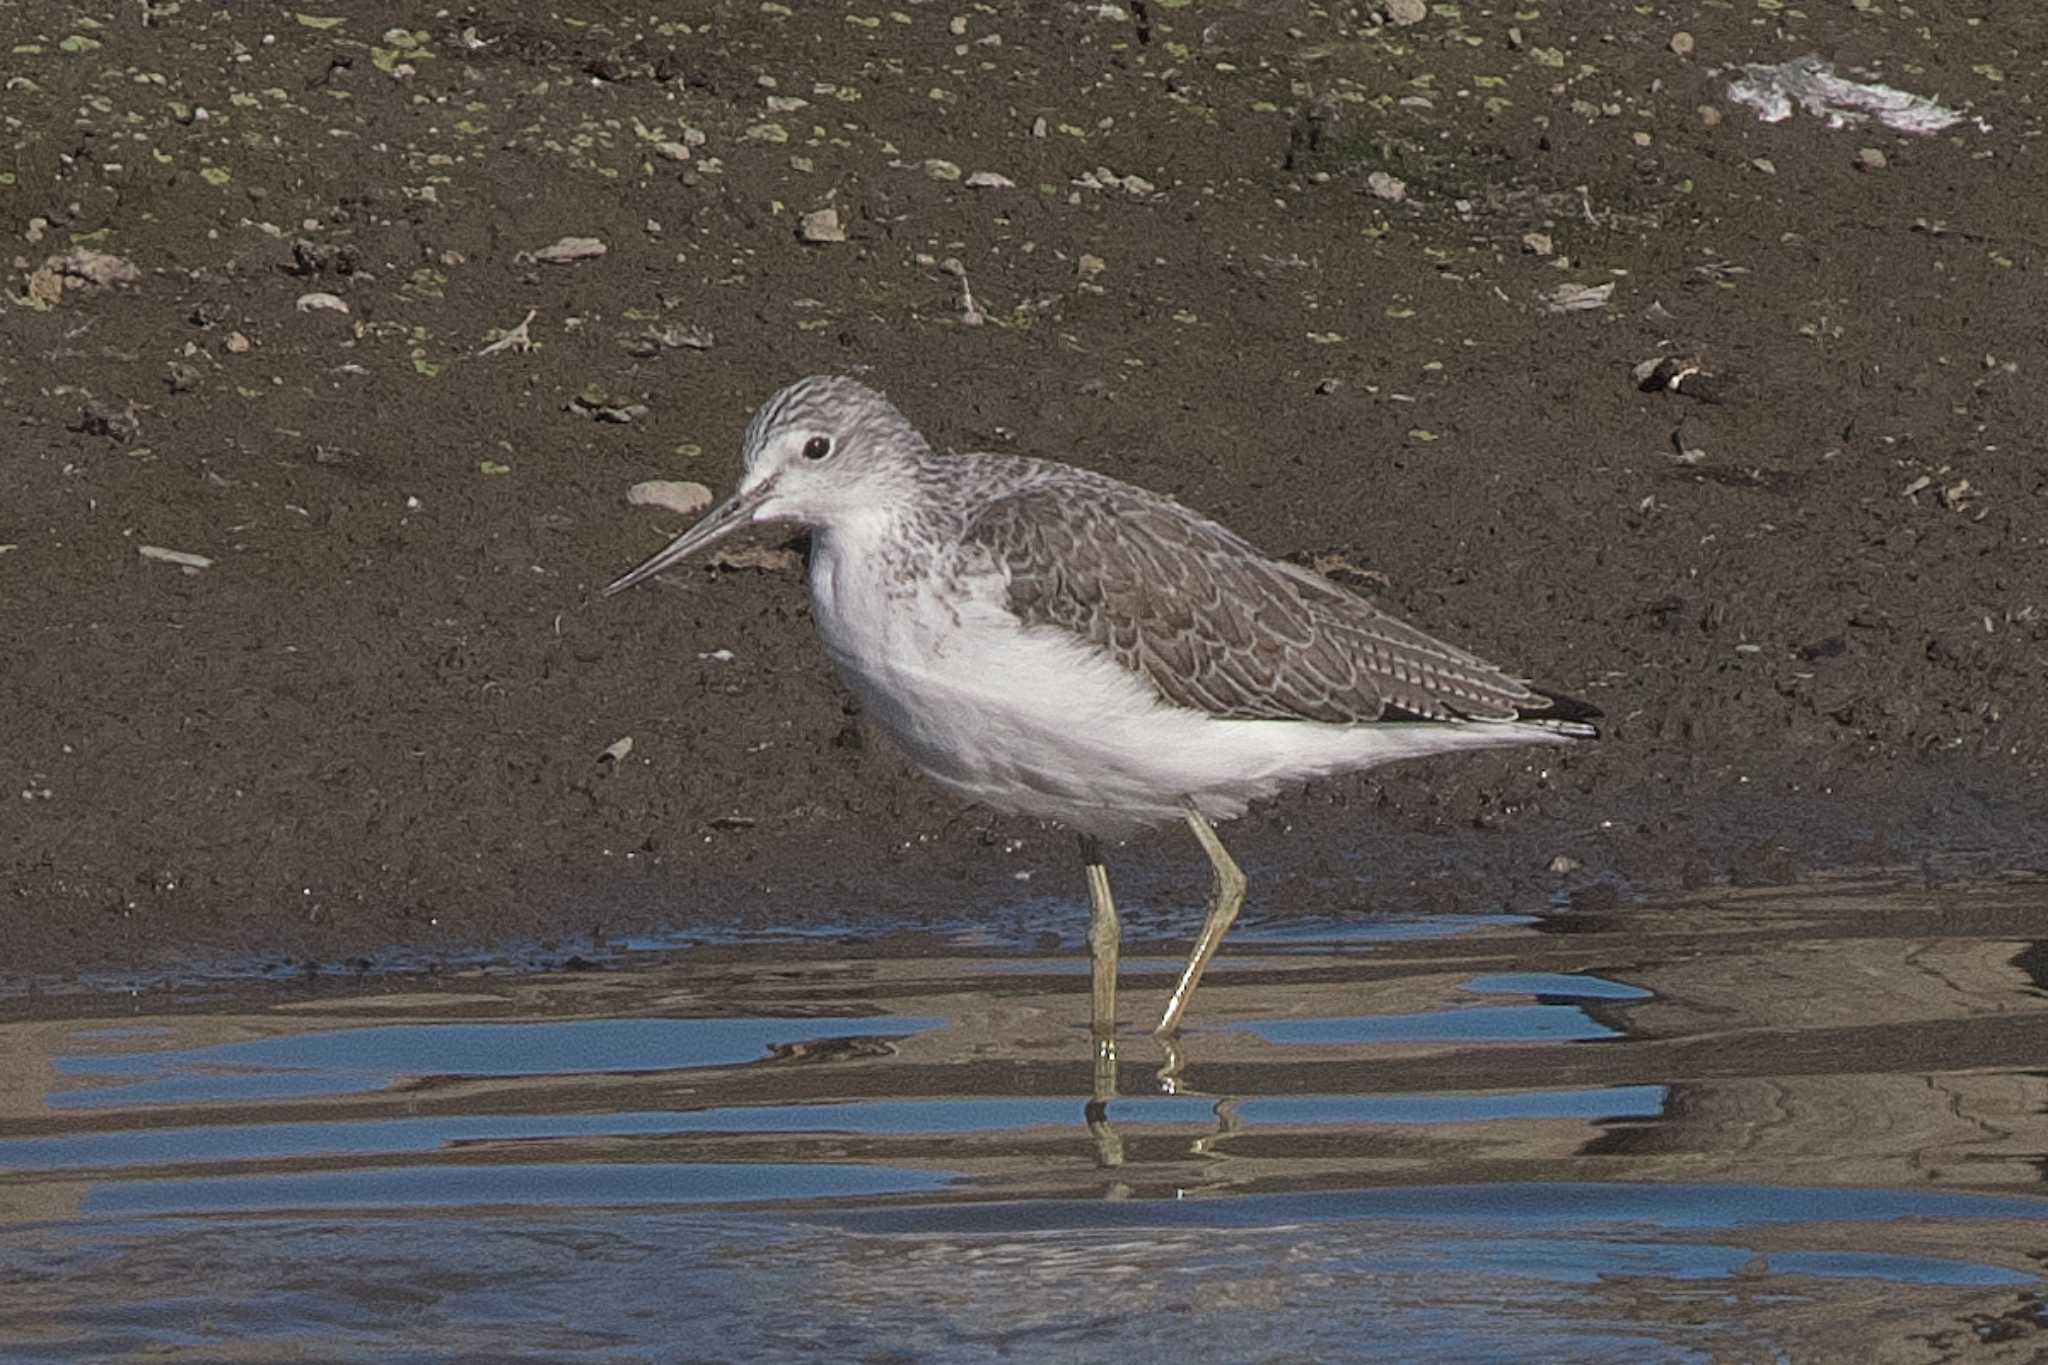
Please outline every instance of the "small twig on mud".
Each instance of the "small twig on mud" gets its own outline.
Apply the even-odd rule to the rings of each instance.
[[[516,350],[522,353],[529,352],[536,344],[530,335],[529,326],[537,316],[538,309],[530,309],[521,323],[476,353],[479,357],[493,355],[506,350]]]
[[[939,265],[944,272],[955,276],[961,283],[962,324],[968,326],[981,326],[986,320],[986,314],[974,299],[964,266],[957,258],[947,257]]]

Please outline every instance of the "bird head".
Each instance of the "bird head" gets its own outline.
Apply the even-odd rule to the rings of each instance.
[[[848,377],[813,376],[786,387],[756,413],[745,436],[742,477],[735,492],[655,555],[607,587],[606,596],[624,590],[749,525],[784,523],[821,527],[888,510],[914,491],[916,461],[929,450],[927,443],[884,395]]]

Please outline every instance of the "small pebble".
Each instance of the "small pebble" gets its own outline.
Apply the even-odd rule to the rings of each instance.
[[[1409,26],[1420,22],[1427,17],[1427,9],[1426,0],[1387,0],[1386,11],[1388,19],[1396,26]]]
[[[1863,147],[1856,154],[1856,164],[1862,170],[1881,170],[1887,168],[1888,160],[1883,150],[1873,147]]]
[[[847,233],[840,220],[836,209],[828,207],[805,214],[801,219],[799,233],[801,240],[813,243],[833,243],[847,241]]]
[[[1376,197],[1391,202],[1402,202],[1406,196],[1406,186],[1402,180],[1384,171],[1374,171],[1367,178],[1368,187]]]
[[[690,481],[654,480],[639,483],[631,487],[625,496],[628,505],[657,507],[684,515],[692,515],[709,507],[713,499],[712,491],[701,483]]]
[[[528,259],[536,262],[554,264],[567,264],[582,260],[603,257],[607,252],[607,246],[602,240],[592,237],[564,236],[555,242],[526,254]]]
[[[1695,48],[1695,39],[1691,33],[1683,30],[1673,33],[1669,41],[1669,48],[1673,53],[1682,58],[1688,58],[1693,55]]]

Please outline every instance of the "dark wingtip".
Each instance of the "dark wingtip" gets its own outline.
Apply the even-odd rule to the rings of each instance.
[[[1601,731],[1592,722],[1604,716],[1599,708],[1587,702],[1543,689],[1531,687],[1531,691],[1544,701],[1542,705],[1527,705],[1518,709],[1517,719],[1538,723],[1575,737],[1596,738]]]

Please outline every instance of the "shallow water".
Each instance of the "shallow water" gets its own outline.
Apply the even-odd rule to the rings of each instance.
[[[757,1359],[791,1355],[1014,1360],[1355,1357],[1618,1360],[1840,1355],[1933,1360],[1962,1349],[2027,1360],[2047,1341],[2039,1301],[2048,1254],[2048,1003],[2041,977],[2048,888],[2018,883],[1943,893],[1858,886],[1726,894],[1614,913],[1246,924],[1211,972],[1176,1057],[1142,1036],[1178,965],[1172,942],[1135,943],[1125,962],[1126,1043],[1115,1094],[1092,1116],[1085,959],[1012,950],[972,932],[852,958],[815,939],[620,954],[597,970],[371,980],[342,995],[271,982],[59,1001],[74,1017],[36,1017],[18,993],[0,1030],[0,1358]]]

